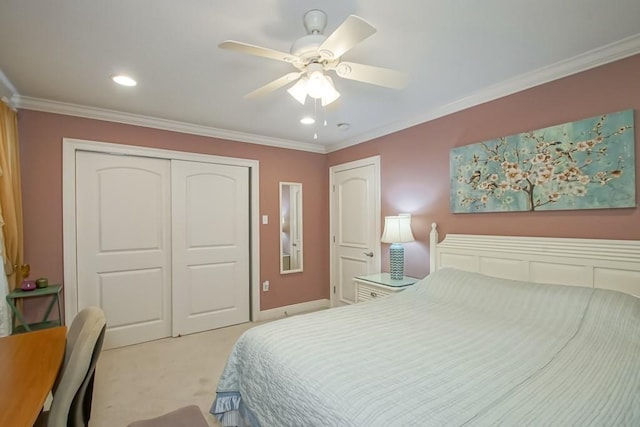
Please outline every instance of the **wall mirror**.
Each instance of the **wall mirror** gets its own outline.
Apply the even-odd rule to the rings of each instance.
[[[280,273],[285,274],[299,272],[303,271],[303,234],[302,187],[302,183],[282,182],[280,184],[279,200],[280,204]]]

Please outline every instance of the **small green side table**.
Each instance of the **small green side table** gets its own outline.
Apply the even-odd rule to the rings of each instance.
[[[12,312],[12,318],[13,334],[43,329],[57,326],[61,326],[61,321],[62,317],[59,296],[63,285],[58,284],[56,285],[50,285],[44,288],[39,288],[29,291],[24,291],[20,289],[16,289],[6,296],[6,300]],[[42,321],[28,324],[24,319],[22,314],[16,305],[16,300],[34,297],[52,297]],[[57,304],[58,312],[58,320],[47,321],[55,304]],[[16,317],[20,323],[16,326]]]

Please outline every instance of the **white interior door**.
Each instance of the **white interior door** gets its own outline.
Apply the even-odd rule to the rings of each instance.
[[[172,164],[173,224],[173,336],[208,330],[249,321],[250,280],[249,269],[249,171],[246,167],[173,160]]]
[[[379,156],[331,167],[331,209],[332,253],[331,266],[332,276],[331,305],[336,306],[355,303],[355,289],[352,278],[356,276],[376,273],[380,271],[380,207],[379,184]]]
[[[171,336],[171,275],[170,164],[167,160],[78,151],[76,161],[77,290],[78,310],[90,306],[99,306],[104,310],[108,321],[104,347],[111,348]]]

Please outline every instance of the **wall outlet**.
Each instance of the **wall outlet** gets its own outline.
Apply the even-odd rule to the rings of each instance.
[[[268,224],[268,215],[263,215],[262,218],[262,224],[264,225]]]
[[[262,285],[263,285],[263,291],[265,292],[269,291],[269,285],[270,285],[269,281],[264,281]]]

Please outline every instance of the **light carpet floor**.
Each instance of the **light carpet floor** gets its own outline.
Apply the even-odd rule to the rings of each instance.
[[[168,338],[121,348],[103,351],[97,364],[90,427],[120,427],[137,420],[155,417],[190,404],[195,404],[200,407],[210,426],[218,426],[217,420],[208,411],[213,401],[218,380],[233,345],[242,333],[259,323],[247,323],[238,325],[176,338]]]

